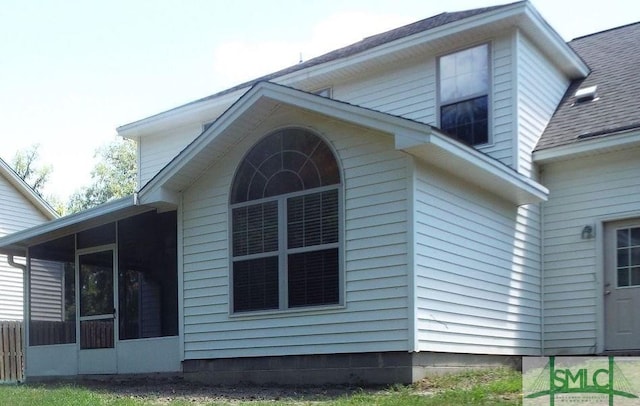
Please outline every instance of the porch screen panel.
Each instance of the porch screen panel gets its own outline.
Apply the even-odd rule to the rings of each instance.
[[[34,346],[76,343],[75,266],[75,246],[74,235],[64,237],[29,248],[29,291],[30,311],[28,316],[29,326],[29,345]]]
[[[160,214],[153,212],[147,212],[118,222],[118,241],[119,265],[118,269],[119,335],[120,340],[147,338],[177,335],[177,222],[176,212],[168,212]]]

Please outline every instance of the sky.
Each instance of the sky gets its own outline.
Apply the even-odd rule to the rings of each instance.
[[[365,37],[447,11],[455,11],[508,3],[507,0],[110,0],[0,0],[0,157],[10,164],[17,150],[24,150],[35,144],[39,145],[40,163],[52,165],[53,171],[43,195],[65,202],[73,192],[90,183],[90,172],[95,164],[95,150],[117,139],[116,128],[227,88],[360,40]],[[554,29],[567,40],[640,20],[640,2],[628,0],[532,0],[533,5]]]

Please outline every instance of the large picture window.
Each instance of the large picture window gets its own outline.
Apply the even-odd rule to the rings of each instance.
[[[489,48],[487,43],[479,46],[443,56],[439,60],[438,70],[439,74],[440,127],[443,131],[470,145],[477,145],[487,143],[489,139],[488,121],[489,87]]]
[[[231,189],[232,289],[234,312],[292,308],[336,304],[340,303],[339,203],[341,182],[337,162],[329,146],[318,136],[302,129],[283,129],[262,139],[247,153],[236,172]]]

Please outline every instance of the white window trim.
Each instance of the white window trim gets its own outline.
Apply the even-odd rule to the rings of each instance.
[[[319,314],[346,309],[345,244],[346,235],[345,226],[345,210],[344,173],[336,152],[331,143],[323,136],[311,129],[299,126],[294,127],[284,127],[276,129],[255,141],[237,163],[228,191],[230,195],[233,185],[235,177],[235,173],[252,147],[266,137],[276,132],[291,128],[298,128],[312,133],[324,142],[335,158],[340,176],[340,183],[276,196],[232,204],[227,202],[228,211],[227,215],[228,233],[227,239],[228,247],[228,317],[248,319],[256,318],[285,316],[292,313],[306,313]],[[288,296],[288,286],[284,285],[287,289],[282,289],[283,281],[288,284],[288,275],[285,268],[285,275],[281,274],[283,267],[280,257],[278,262],[279,276],[279,305],[278,309],[251,310],[236,312],[234,308],[234,293],[233,264],[236,257],[233,256],[233,208],[252,205],[274,200],[316,193],[337,188],[338,194],[338,243],[333,243],[338,249],[338,303],[322,305],[313,305],[290,308],[284,307],[281,298],[283,293]],[[280,227],[280,210],[286,211],[279,203],[278,208],[279,212],[279,255],[282,250],[280,244],[286,241],[286,228]],[[270,256],[268,253],[252,254],[257,258],[274,256],[273,251]],[[308,251],[322,250],[321,244]],[[250,255],[237,258],[250,259]],[[280,236],[281,231],[285,233],[284,237]],[[286,226],[286,212],[284,218]],[[288,297],[286,303],[288,307]]]
[[[493,43],[490,41],[472,45],[464,48],[460,48],[437,56],[435,61],[436,67],[436,119],[437,127],[441,129],[441,107],[451,105],[486,95],[483,93],[479,93],[465,98],[455,99],[446,103],[442,103],[440,95],[441,80],[440,63],[440,59],[445,56],[482,46],[487,44],[487,62],[488,74],[487,105],[487,123],[488,127],[487,142],[473,145],[474,148],[483,149],[494,145],[493,132],[493,54]]]

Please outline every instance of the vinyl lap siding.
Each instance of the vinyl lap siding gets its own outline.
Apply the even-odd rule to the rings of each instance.
[[[436,85],[436,77],[435,58],[431,58],[426,61],[418,61],[409,63],[405,62],[405,66],[401,66],[401,62],[393,67],[393,71],[387,71],[377,72],[365,78],[361,78],[334,86],[333,95],[335,99],[345,101],[352,104],[398,116],[434,125],[436,124]]]
[[[544,169],[544,183],[550,190],[550,200],[544,204],[545,261],[544,266],[544,296],[545,348],[547,354],[593,354],[597,345],[598,311],[602,296],[601,288],[602,268],[596,256],[597,245],[602,243],[600,239],[582,240],[579,233],[586,224],[595,225],[600,219],[613,220],[637,216],[640,211],[640,163],[638,159],[640,149],[636,149],[548,165]]]
[[[518,47],[518,123],[518,171],[528,176],[537,177],[532,161],[532,152],[566,90],[569,84],[568,79],[519,32],[516,36]]]
[[[63,320],[64,297],[63,299],[64,274],[63,263],[32,259],[30,266],[30,315],[33,320],[46,321],[59,321]]]
[[[202,132],[202,126],[198,123],[185,127],[174,129],[169,132],[143,137],[139,140],[140,159],[139,164],[140,183],[139,187],[143,186],[152,178],[198,135]]]
[[[363,129],[348,129],[326,121],[315,123],[328,138],[338,152],[338,158],[343,168],[343,181],[346,186],[344,202],[344,229],[345,308],[280,312],[263,315],[229,315],[229,293],[228,192],[235,168],[245,152],[258,138],[246,140],[216,165],[185,193],[183,205],[184,249],[184,338],[186,359],[375,351],[408,351],[408,294],[406,270],[407,264],[407,156],[393,150],[392,137],[367,132]]]
[[[48,219],[38,210],[33,205],[28,199],[15,189],[15,187],[11,184],[0,174],[0,236],[4,236],[12,233],[42,223]]]
[[[492,120],[490,144],[484,146],[479,146],[478,149],[509,166],[513,166],[513,139],[514,135],[513,102],[514,93],[512,76],[513,78],[512,45],[509,37],[495,39],[491,44],[491,67],[492,71],[491,80],[492,90],[490,102],[492,106],[490,119]]]
[[[41,223],[46,221],[46,217],[39,211],[0,174],[0,237]],[[8,265],[6,256],[0,254],[0,320],[19,320],[23,318],[23,277],[21,269],[14,268]]]
[[[526,355],[540,353],[540,313],[539,234],[537,210],[518,209],[462,182],[451,179],[419,162],[416,169],[415,190],[415,249],[417,340],[420,351]]]
[[[0,255],[0,320],[21,320],[23,317],[23,277],[22,270],[9,266],[5,255]]]

